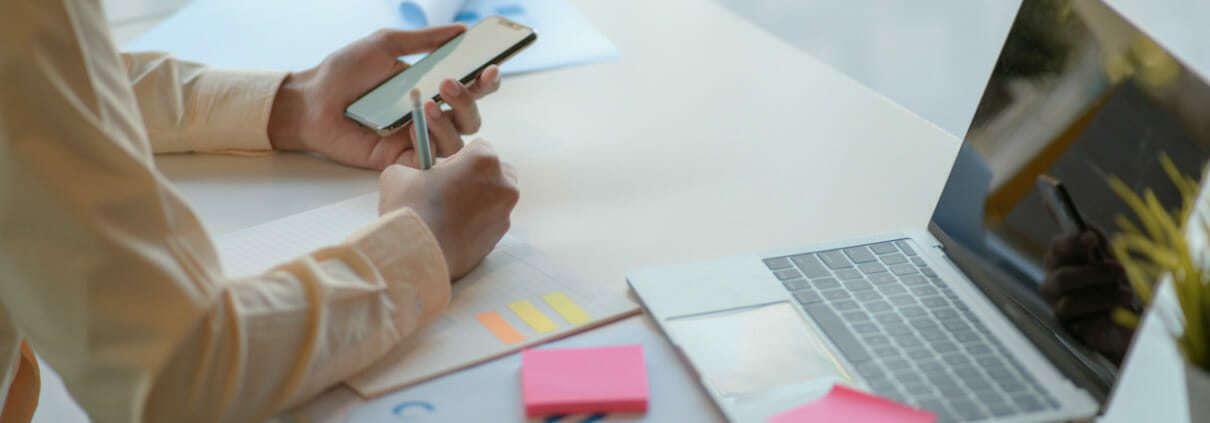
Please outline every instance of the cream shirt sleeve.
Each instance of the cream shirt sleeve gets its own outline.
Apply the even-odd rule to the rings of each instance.
[[[207,67],[200,64],[175,59],[165,53],[151,52],[133,52],[121,54],[154,153],[213,152],[243,154],[267,152],[272,149],[267,133],[267,125],[274,95],[285,76],[285,72],[263,71],[234,71]]]
[[[317,251],[259,277],[228,281],[221,273],[211,241],[188,206],[155,168],[143,116],[169,116],[164,146],[198,146],[218,125],[205,125],[245,115],[254,120],[268,99],[239,96],[207,83],[204,71],[190,89],[167,91],[184,99],[183,112],[147,110],[140,116],[128,69],[112,43],[97,0],[12,0],[4,3],[0,21],[0,203],[0,388],[12,379],[15,348],[25,339],[63,378],[73,396],[95,422],[181,421],[259,421],[347,378],[384,355],[440,312],[450,296],[449,277],[437,243],[417,215],[405,209],[388,215],[346,243]],[[223,147],[244,148],[238,129]],[[221,78],[240,79],[236,73],[224,73]]]

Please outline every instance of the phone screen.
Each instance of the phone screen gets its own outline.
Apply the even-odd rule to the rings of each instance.
[[[467,78],[475,76],[490,64],[498,62],[526,45],[535,35],[532,29],[498,17],[489,17],[434,51],[406,70],[394,76],[357,100],[346,109],[346,114],[366,126],[379,131],[399,126],[410,119],[411,106],[407,95],[412,88],[419,88],[426,97],[437,96],[441,81],[451,78],[465,82]]]

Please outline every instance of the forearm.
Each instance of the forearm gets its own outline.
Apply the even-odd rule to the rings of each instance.
[[[286,74],[281,72],[251,71],[238,71],[212,68],[199,64],[175,59],[164,53],[141,52],[123,54],[122,58],[139,106],[139,110],[155,153],[196,152],[224,152],[241,153],[269,151],[273,148],[269,138],[268,125],[271,111],[276,95]]]
[[[282,266],[264,276],[227,283],[198,324],[187,334],[157,378],[146,403],[148,421],[180,421],[185,415],[194,421],[260,421],[358,373],[436,316],[449,300],[449,283],[439,251],[425,228],[413,214],[405,212],[390,216],[348,244],[326,249]],[[391,250],[381,250],[389,242]]]

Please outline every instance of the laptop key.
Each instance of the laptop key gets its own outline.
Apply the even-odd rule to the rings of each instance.
[[[852,325],[854,331],[859,334],[864,334],[871,333],[876,334],[881,332],[878,326],[874,324],[870,323],[858,323]]]
[[[856,269],[850,269],[841,269],[836,271],[836,276],[843,280],[847,280],[860,279],[864,278],[863,274]]]
[[[852,323],[864,322],[868,322],[870,320],[870,316],[866,312],[859,310],[852,311],[848,311],[841,313],[841,315],[845,321]]]
[[[923,258],[918,256],[916,257],[912,257],[911,259],[912,263],[916,265],[918,267],[925,267],[928,265],[927,264]]]
[[[927,285],[927,279],[923,275],[917,274],[903,276],[901,279],[903,285],[912,286]]]
[[[890,344],[890,339],[883,335],[863,335],[862,340],[868,345],[872,347],[876,347]]]
[[[893,275],[889,273],[879,273],[867,276],[869,281],[876,285],[883,286],[895,286],[899,284],[899,280]]]
[[[879,358],[884,360],[890,358],[897,357],[901,356],[899,350],[893,347],[889,346],[881,347],[872,349],[872,355]]]
[[[918,401],[919,407],[924,409],[938,414],[942,413],[945,409],[944,403],[938,399],[927,399]]]
[[[927,311],[923,308],[917,305],[908,306],[900,308],[900,312],[903,316],[908,318],[913,317],[923,316],[927,314]]]
[[[1046,406],[1033,395],[1024,395],[1020,396],[1013,396],[1012,402],[1026,412],[1034,412],[1046,409]]]
[[[844,287],[851,291],[855,292],[859,291],[872,289],[873,287],[869,282],[863,279],[856,279],[854,280],[847,280],[843,282]]]
[[[840,301],[836,301],[832,303],[832,307],[839,311],[844,311],[859,310],[860,306],[857,302],[850,300],[844,300]]]
[[[906,288],[900,285],[884,285],[879,288],[881,292],[885,295],[890,296],[899,294],[903,294],[907,292]]]
[[[833,250],[820,253],[819,257],[824,263],[828,267],[832,269],[841,269],[853,267],[852,263],[848,260],[840,250]]]
[[[881,299],[882,295],[876,291],[872,290],[865,290],[861,291],[857,291],[854,295],[854,298],[863,303],[867,303]]]
[[[828,277],[830,278],[824,278],[812,280],[811,282],[816,288],[820,290],[824,290],[840,288],[840,283],[836,279]]]
[[[827,277],[831,275],[827,268],[818,260],[814,254],[803,254],[791,257],[791,259],[803,274],[812,279],[822,277]]]
[[[886,333],[893,336],[898,335],[905,335],[912,334],[913,330],[909,326],[905,325],[888,325],[883,328]]]
[[[823,301],[822,296],[818,292],[812,291],[805,290],[801,291],[797,291],[793,293],[794,297],[799,303],[804,305],[813,303],[817,303]]]
[[[846,358],[853,363],[865,361],[872,358],[865,348],[849,330],[841,319],[824,304],[815,303],[804,305],[804,309]]]
[[[868,263],[862,263],[858,265],[858,268],[862,273],[867,275],[887,272],[887,268],[881,264],[876,262],[872,262]]]
[[[804,279],[798,278],[800,279],[795,279],[785,280],[781,283],[789,290],[794,291],[806,289],[811,289],[811,283]]]
[[[963,321],[959,320],[947,320],[943,321],[942,320],[942,324],[947,330],[956,331],[954,332],[961,331],[971,330],[971,326]]]
[[[919,300],[923,305],[931,309],[936,309],[945,307],[948,305],[948,301],[942,297],[930,297]]]
[[[910,264],[898,264],[900,265],[891,266],[890,271],[894,274],[898,276],[903,276],[918,273],[918,271],[916,267]],[[923,270],[928,270],[927,268]]]
[[[880,258],[883,264],[890,266],[891,265],[896,265],[908,262],[908,259],[901,254],[895,253],[891,254],[885,255]]]
[[[874,315],[875,320],[880,323],[885,324],[889,324],[899,322],[901,321],[901,317],[894,313],[889,313],[885,312]]]
[[[903,335],[892,335],[895,337],[897,345],[901,347],[906,349],[911,348],[924,348],[924,342],[917,338],[915,334],[905,334]]]
[[[952,336],[958,341],[965,344],[972,343],[977,343],[983,340],[981,336],[974,332],[964,330],[962,331],[953,331]]]
[[[870,312],[877,313],[891,310],[892,306],[885,301],[879,300],[877,301],[873,301],[869,303],[864,304],[865,308]]]
[[[944,340],[939,340],[931,343],[930,345],[933,349],[939,353],[943,353],[952,352],[958,351],[958,345],[951,342]]]
[[[926,297],[930,296],[939,295],[938,291],[935,287],[927,285],[923,285],[921,286],[915,286],[909,289],[913,294],[919,297]],[[952,310],[946,310],[950,312],[955,313],[957,311]]]
[[[778,257],[776,258],[772,258],[764,259],[763,261],[770,270],[776,270],[794,267],[790,260],[786,257]]]
[[[834,289],[830,290],[824,291],[822,293],[825,299],[836,301],[835,300],[847,299],[851,297],[850,293],[842,289]]]
[[[981,419],[987,417],[987,416],[977,404],[969,401],[953,401],[950,405],[958,415],[960,417],[965,421],[972,421]]]
[[[800,278],[801,274],[797,270],[793,269],[782,269],[774,272],[775,276],[780,280],[786,280]]]
[[[1004,417],[1018,413],[1018,409],[1008,403],[1002,402],[993,402],[989,403],[985,402],[984,404],[992,415],[996,417]]]
[[[926,372],[945,372],[946,366],[940,362],[930,358],[925,360],[918,361],[916,364],[919,369]]]
[[[917,304],[916,299],[908,295],[899,295],[888,298],[888,299],[893,305],[898,306],[908,306]]]
[[[859,263],[871,262],[876,260],[875,255],[870,252],[870,250],[865,247],[855,247],[851,248],[844,249],[845,254],[854,262]]]
[[[870,246],[871,250],[880,255],[898,252],[898,248],[891,242],[882,242],[884,243],[875,244]]]
[[[909,256],[916,256],[917,254],[914,249],[910,245],[910,243],[906,240],[899,240],[894,242],[899,248],[902,251]]]

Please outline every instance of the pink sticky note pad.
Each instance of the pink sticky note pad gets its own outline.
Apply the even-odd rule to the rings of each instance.
[[[646,412],[649,397],[647,373],[641,345],[607,347],[528,350],[522,352],[521,378],[524,403],[528,417],[591,412]]]
[[[855,390],[836,384],[827,395],[813,402],[794,408],[769,419],[770,423],[848,422],[879,423],[934,423],[937,417],[929,411],[914,408],[880,397]]]

